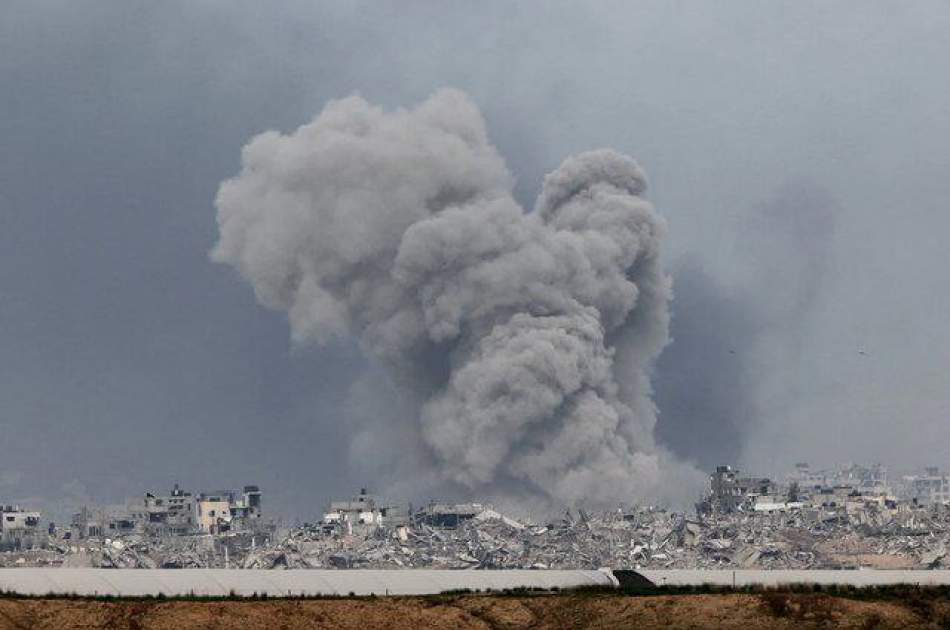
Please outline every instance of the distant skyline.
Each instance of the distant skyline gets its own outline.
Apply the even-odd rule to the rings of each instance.
[[[411,107],[445,85],[465,90],[485,115],[489,137],[516,176],[515,197],[530,208],[545,175],[570,154],[607,145],[635,157],[648,174],[648,196],[670,225],[663,262],[674,277],[672,343],[661,356],[654,376],[660,441],[704,470],[723,462],[765,474],[781,473],[795,462],[880,461],[895,469],[950,464],[950,331],[950,276],[944,271],[950,190],[950,86],[943,77],[950,54],[950,4],[937,1],[898,5],[882,2],[667,3],[421,3],[390,8],[372,3],[247,2],[0,0],[0,477],[0,501],[52,504],[86,499],[107,503],[180,482],[193,489],[260,484],[266,507],[303,520],[318,513],[325,498],[380,484],[350,458],[350,433],[342,420],[351,389],[375,386],[359,348],[344,340],[322,348],[292,347],[285,315],[263,309],[234,272],[207,259],[217,237],[213,199],[221,181],[238,173],[241,146],[268,128],[287,132],[312,119],[327,101],[357,93],[388,108]]]

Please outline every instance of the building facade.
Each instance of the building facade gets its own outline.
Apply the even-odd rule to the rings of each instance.
[[[766,497],[772,495],[774,490],[774,485],[770,479],[765,477],[747,477],[741,476],[739,471],[727,465],[718,466],[709,479],[710,487],[706,500],[701,505],[705,510],[723,513],[730,513],[738,511],[752,511],[759,497]]]
[[[31,548],[40,542],[39,538],[42,531],[39,526],[41,516],[39,512],[25,510],[15,505],[0,506],[0,545],[5,549],[16,549]]]

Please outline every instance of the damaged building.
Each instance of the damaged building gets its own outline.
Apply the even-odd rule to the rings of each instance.
[[[191,493],[176,485],[166,494],[145,493],[143,497],[129,500],[125,504],[102,507],[84,506],[71,518],[70,539],[81,539],[112,536],[123,534],[145,534],[151,536],[183,536],[195,534],[221,534],[229,532],[258,531],[271,527],[263,518],[262,493],[258,486],[248,484],[241,492],[225,491]]]
[[[727,514],[740,511],[752,511],[760,497],[769,497],[776,490],[770,478],[761,477],[741,476],[740,471],[728,465],[719,465],[710,477],[708,494],[700,505],[701,511],[722,513]]]
[[[943,472],[936,466],[925,467],[922,474],[906,476],[903,478],[906,497],[923,505],[950,504],[950,475]]]
[[[262,525],[262,494],[258,486],[249,485],[244,487],[241,493],[225,491],[198,494],[194,499],[197,528],[199,532],[212,534],[225,533],[231,531],[253,531]]]
[[[43,549],[0,553],[1,566],[84,566],[126,568],[431,568],[454,569],[563,568],[728,569],[950,568],[950,506],[934,500],[927,503],[889,492],[883,471],[851,465],[821,472],[798,466],[783,484],[721,465],[711,476],[708,491],[694,515],[651,506],[623,506],[606,511],[571,510],[537,521],[518,520],[480,503],[433,502],[413,511],[408,503],[386,500],[363,489],[352,497],[330,501],[320,522],[279,531],[247,524],[260,521],[260,490],[249,485],[240,493],[216,492],[190,493],[175,487],[168,495],[146,495],[142,501],[110,509],[81,511],[74,526],[85,528],[85,537],[51,536]],[[905,485],[907,494],[931,492],[935,470],[925,470]],[[915,488],[914,479],[928,479]],[[815,484],[803,484],[806,474]]]
[[[143,501],[143,519],[146,529],[160,535],[180,535],[191,533],[196,527],[195,500],[191,493],[183,490],[176,483],[172,490],[166,495],[155,495],[149,492],[145,494]]]
[[[410,519],[411,507],[408,503],[386,500],[369,493],[366,488],[361,488],[359,494],[346,499],[331,500],[323,515],[322,522],[326,531],[330,532],[337,528],[344,528],[351,534],[354,527],[358,529],[371,530],[380,527],[395,527],[407,525]]]
[[[418,521],[430,526],[451,529],[457,528],[463,523],[474,518],[487,509],[480,503],[449,504],[433,502],[426,506],[417,516]]]
[[[0,524],[2,528],[0,532],[0,546],[4,549],[15,549],[31,548],[38,543],[43,532],[40,527],[40,512],[26,510],[17,505],[1,505],[0,510]]]

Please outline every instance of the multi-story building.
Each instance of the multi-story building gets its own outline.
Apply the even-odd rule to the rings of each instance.
[[[360,493],[348,499],[331,501],[323,517],[323,524],[330,529],[339,526],[351,529],[355,527],[374,527],[385,526],[392,527],[409,524],[410,516],[410,509],[408,504],[383,500],[375,495],[369,494],[365,488],[361,488]]]
[[[910,499],[922,505],[950,504],[950,475],[941,472],[938,467],[927,467],[922,475],[904,476],[905,491]]]
[[[110,505],[93,507],[84,506],[76,513],[72,517],[69,537],[74,537],[78,539],[108,537],[121,534],[138,533],[143,531],[144,523],[143,502],[130,501],[125,504]]]
[[[216,534],[230,531],[232,518],[231,513],[231,506],[233,502],[233,495],[228,492],[211,492],[209,493],[199,493],[195,500],[195,511],[197,528],[202,533]]]
[[[808,463],[801,462],[795,465],[794,471],[787,476],[786,481],[791,498],[797,499],[811,505],[819,506],[831,502],[840,503],[839,499],[854,492],[867,496],[889,496],[891,492],[888,483],[887,468],[881,464],[862,465],[849,463],[833,469],[813,470]]]
[[[787,480],[789,484],[794,483],[804,490],[823,486],[828,484],[829,472],[822,470],[813,470],[808,462],[800,462],[795,464],[794,471],[788,475]]]
[[[727,513],[738,511],[749,511],[753,510],[759,496],[768,496],[774,494],[775,486],[769,478],[761,477],[746,477],[740,476],[739,471],[727,465],[718,466],[709,481],[710,485],[707,498],[702,505],[708,510],[716,512]]]
[[[239,499],[235,498],[236,493],[229,491],[199,493],[195,498],[195,514],[197,527],[200,532],[214,534],[238,531],[253,531],[264,528],[262,517],[262,493],[257,485],[249,485],[244,487]]]
[[[192,494],[181,489],[177,483],[168,495],[155,495],[146,492],[144,499],[143,514],[146,529],[157,533],[180,534],[192,533],[197,527],[195,499]]]
[[[836,472],[834,483],[838,485],[849,485],[866,494],[887,494],[889,490],[888,485],[887,469],[884,465],[877,463],[866,466],[850,463],[839,468]]]
[[[232,522],[232,528],[243,530],[255,530],[260,528],[262,521],[262,494],[258,486],[254,485],[244,486],[241,498],[234,501],[230,507]]]
[[[73,514],[71,519],[70,530],[66,535],[67,538],[71,538],[82,539],[101,536],[102,532],[102,520],[98,515],[99,510],[83,505],[78,512]]]
[[[823,487],[811,495],[809,505],[812,507],[828,509],[840,509],[844,510],[848,503],[854,501],[863,496],[861,492],[855,487],[850,485],[836,485]]]
[[[257,486],[245,486],[241,494],[229,491],[207,492],[194,495],[175,485],[168,494],[158,495],[148,492],[140,499],[130,500],[126,505],[98,508],[83,507],[81,511],[73,515],[70,535],[76,538],[101,537],[125,533],[146,533],[152,535],[186,535],[198,533],[217,534],[228,532],[266,530],[272,527],[263,521],[262,506],[262,493]]]
[[[0,524],[2,524],[0,539],[0,544],[4,548],[30,548],[38,542],[38,537],[41,532],[39,525],[41,516],[39,512],[25,510],[15,505],[0,506]]]

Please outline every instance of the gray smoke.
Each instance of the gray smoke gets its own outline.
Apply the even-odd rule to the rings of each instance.
[[[287,135],[269,131],[252,139],[243,149],[241,174],[221,185],[216,201],[221,238],[212,252],[213,260],[234,266],[252,285],[261,304],[288,313],[293,339],[298,343],[354,336],[418,410],[393,434],[418,437],[428,473],[473,492],[601,504],[633,499],[667,499],[692,494],[699,473],[673,460],[654,441],[655,410],[650,383],[651,366],[668,340],[670,281],[658,264],[665,223],[643,197],[646,176],[632,159],[607,149],[571,157],[546,178],[534,211],[527,214],[512,197],[513,178],[488,138],[479,109],[461,92],[443,89],[414,109],[386,112],[357,97],[332,102],[310,123]]]

